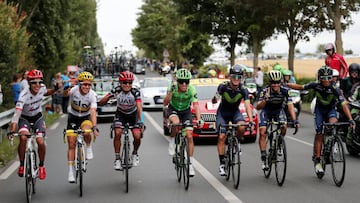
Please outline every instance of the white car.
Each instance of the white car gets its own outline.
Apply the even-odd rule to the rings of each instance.
[[[146,78],[140,82],[141,86],[140,91],[141,89],[142,105],[144,109],[162,109],[163,107],[163,100],[166,94],[166,91],[171,81],[167,78],[163,77],[153,77],[151,78]]]

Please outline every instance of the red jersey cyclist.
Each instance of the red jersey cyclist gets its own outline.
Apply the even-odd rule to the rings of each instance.
[[[16,104],[15,111],[14,115],[11,122],[11,126],[10,137],[15,132],[17,127],[20,139],[20,142],[18,146],[18,153],[20,161],[20,166],[18,170],[18,175],[23,178],[24,172],[24,162],[26,146],[27,137],[24,135],[30,135],[30,127],[36,134],[36,141],[38,146],[39,164],[39,178],[42,180],[46,178],[46,172],[44,164],[45,158],[46,149],[46,145],[44,139],[45,135],[46,127],[44,119],[42,112],[42,102],[44,97],[54,93],[56,88],[54,89],[47,89],[43,82],[43,73],[40,71],[35,69],[28,72],[27,77],[28,82],[29,86],[21,91],[19,98]]]

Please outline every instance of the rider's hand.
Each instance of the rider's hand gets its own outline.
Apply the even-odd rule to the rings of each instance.
[[[212,99],[212,103],[215,104],[217,103],[217,99],[215,95]]]
[[[202,128],[204,124],[204,121],[202,119],[198,119],[200,120],[197,120],[197,123],[200,128]]]
[[[300,124],[298,120],[294,120],[293,122],[293,126],[294,128],[298,128]]]
[[[99,134],[99,129],[95,126],[92,127],[92,128],[94,136],[96,136],[96,138]]]
[[[269,87],[265,89],[264,99],[265,101],[269,101],[270,97],[270,88]]]
[[[14,136],[14,133],[16,132],[11,131],[7,133],[7,136],[9,140],[12,140]]]
[[[175,91],[177,83],[176,81],[173,81],[171,87],[171,92]]]
[[[349,120],[350,126],[351,128],[355,128],[355,121],[353,120]]]

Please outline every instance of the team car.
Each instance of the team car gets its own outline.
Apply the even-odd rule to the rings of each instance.
[[[201,116],[201,119],[205,122],[203,128],[200,128],[195,125],[196,121],[195,113],[193,108],[191,106],[191,110],[193,114],[193,120],[194,126],[193,137],[198,140],[205,139],[210,139],[217,138],[216,120],[216,116],[218,105],[219,107],[220,101],[214,105],[211,100],[214,96],[217,90],[218,85],[228,80],[225,79],[213,78],[200,78],[198,79],[191,79],[190,82],[197,90],[197,94]],[[244,140],[250,142],[255,142],[257,137],[258,121],[258,116],[257,112],[254,107],[250,105],[251,107],[253,119],[255,123],[255,127],[250,134],[248,128],[244,134]],[[168,117],[167,112],[167,107],[164,107],[163,114],[163,128],[165,136],[170,134]],[[242,101],[239,107],[240,111],[244,117],[246,122],[250,122],[245,109],[244,101]]]
[[[97,101],[98,101],[102,98],[108,93],[115,87],[119,85],[118,78],[106,77],[105,78],[99,79],[100,78],[95,78],[92,84],[92,88],[96,93],[97,97]],[[110,99],[109,100],[104,106],[98,106],[97,109],[97,115],[98,119],[114,117],[115,115],[117,102],[115,97]]]
[[[170,82],[169,78],[163,77],[152,77],[150,78],[144,78],[146,79],[140,81],[141,88],[140,88],[142,100],[142,105],[143,109],[160,109],[160,111],[163,107],[163,100],[166,94],[167,87],[169,86]]]

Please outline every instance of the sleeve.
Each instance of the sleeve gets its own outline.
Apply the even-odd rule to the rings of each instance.
[[[339,101],[339,103],[344,104],[345,100],[343,94],[341,92],[340,88],[336,87],[334,87],[334,92],[337,97]]]
[[[242,93],[244,101],[245,101],[249,100],[249,96],[248,89],[242,87]]]
[[[92,102],[90,104],[90,108],[97,108],[97,95],[92,89],[91,92],[91,98],[90,102]]]
[[[192,98],[192,102],[198,102],[197,92],[195,87],[191,86],[188,86],[191,88]]]
[[[308,83],[303,86],[304,88],[304,90],[312,89],[319,83],[313,82],[309,83]]]

